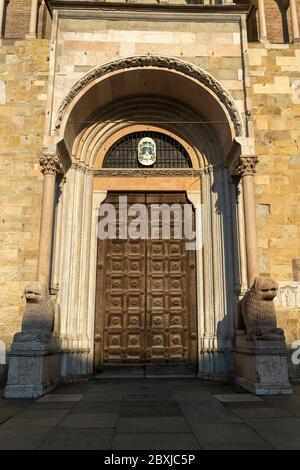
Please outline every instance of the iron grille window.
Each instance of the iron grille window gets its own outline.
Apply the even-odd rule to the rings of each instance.
[[[192,167],[190,159],[188,154],[184,148],[180,143],[168,136],[157,132],[148,132],[138,132],[130,134],[122,138],[114,144],[106,155],[103,166],[105,168],[139,168],[144,166],[138,161],[138,145],[140,140],[145,137],[149,137],[155,141],[156,147],[156,162],[149,168],[187,168]]]

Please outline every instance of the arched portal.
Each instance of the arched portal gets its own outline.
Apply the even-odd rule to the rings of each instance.
[[[62,376],[91,374],[93,370],[94,348],[95,332],[95,306],[97,270],[97,234],[98,208],[110,192],[134,192],[170,194],[176,192],[184,193],[201,218],[202,247],[195,252],[196,287],[197,345],[198,373],[202,376],[225,376],[231,373],[234,330],[234,310],[239,295],[247,286],[245,255],[244,209],[241,189],[238,200],[236,189],[228,168],[241,152],[241,143],[248,141],[246,126],[231,97],[221,85],[206,73],[186,63],[174,59],[148,58],[131,58],[106,65],[92,71],[76,84],[60,106],[52,130],[57,142],[57,150],[66,169],[66,177],[62,182],[57,205],[51,283],[53,287],[59,286],[58,299],[61,315],[61,337],[63,353]],[[165,163],[160,167],[106,167],[105,162],[110,150],[121,140],[140,133],[146,136],[159,135],[178,145],[188,157],[189,165],[185,167]]]

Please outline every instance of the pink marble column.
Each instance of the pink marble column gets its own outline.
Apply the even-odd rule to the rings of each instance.
[[[247,269],[248,287],[251,287],[255,278],[259,275],[258,260],[257,228],[256,225],[256,208],[254,184],[254,178],[256,171],[255,169],[258,162],[257,156],[241,156],[236,166],[235,174],[241,178],[243,190],[244,213],[245,225],[245,237],[247,261]]]
[[[49,286],[51,266],[52,240],[54,216],[54,210],[56,186],[56,175],[61,173],[61,165],[58,156],[54,155],[44,155],[40,160],[41,170],[44,175],[43,190],[40,227],[40,234],[38,259],[37,280]]]

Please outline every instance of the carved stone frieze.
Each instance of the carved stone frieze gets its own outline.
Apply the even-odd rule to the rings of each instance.
[[[65,112],[68,106],[71,102],[86,85],[99,78],[112,72],[124,69],[152,67],[157,67],[162,69],[173,70],[179,72],[196,80],[211,90],[217,96],[220,101],[226,108],[232,120],[237,136],[244,136],[244,126],[241,117],[231,96],[221,84],[205,71],[189,63],[173,58],[158,56],[135,56],[121,59],[104,64],[90,71],[75,84],[61,104],[58,110],[55,123],[55,129],[57,133],[60,128]]]
[[[203,171],[200,169],[141,169],[132,169],[97,169],[93,171],[94,176],[101,177],[199,177]]]

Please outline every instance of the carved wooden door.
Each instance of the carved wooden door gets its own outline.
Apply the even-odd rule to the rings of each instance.
[[[130,218],[123,220],[121,226],[117,225],[116,239],[108,240],[98,240],[95,344],[95,370],[99,369],[106,364],[196,364],[197,356],[196,295],[195,266],[195,252],[186,250],[186,239],[174,238],[174,230],[178,222],[170,212],[170,239],[162,239],[161,218],[158,227],[160,235],[158,239],[117,239],[123,224],[128,224]],[[126,193],[128,204],[141,203],[147,208],[149,225],[147,233],[151,233],[150,222],[154,204],[178,204],[182,207],[187,202],[185,193],[168,193],[164,194],[148,193]],[[117,220],[120,220],[119,203],[120,194],[110,193],[105,201],[113,204],[116,210]]]

